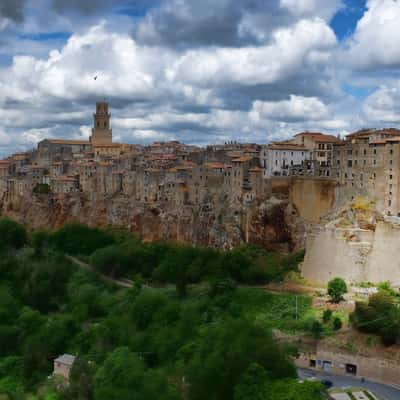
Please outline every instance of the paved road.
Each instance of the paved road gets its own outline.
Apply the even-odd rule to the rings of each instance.
[[[334,387],[340,388],[351,387],[358,387],[367,389],[379,397],[379,400],[400,400],[400,387],[398,388],[378,383],[373,382],[366,380],[363,384],[360,379],[361,378],[357,378],[342,376],[336,376],[328,374],[322,371],[314,371],[303,369],[298,369],[299,378],[304,379],[314,376],[318,379],[326,379],[332,382]]]

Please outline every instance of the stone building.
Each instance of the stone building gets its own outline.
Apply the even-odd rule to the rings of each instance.
[[[53,375],[56,376],[62,377],[64,379],[68,382],[70,377],[71,370],[75,361],[76,357],[72,355],[66,354],[63,355],[55,359],[53,364]]]
[[[295,135],[290,141],[291,143],[300,145],[305,147],[310,153],[309,159],[317,161],[321,166],[332,166],[333,146],[341,142],[341,140],[337,137],[330,135],[323,134],[318,132],[303,132]]]
[[[8,160],[0,160],[0,178],[3,178],[8,176],[10,172],[9,173],[10,163]]]
[[[382,130],[364,130],[348,135],[343,143],[334,146],[333,163],[336,168],[334,173],[339,185],[339,194],[342,199],[351,199],[358,195],[366,195],[377,201],[378,208],[387,215],[400,216],[400,130],[394,129],[386,129]]]
[[[78,177],[74,176],[62,175],[52,178],[51,177],[50,183],[51,191],[56,194],[64,194],[71,193],[79,191],[79,181]]]
[[[291,167],[296,166],[300,166],[307,160],[311,160],[311,153],[304,145],[293,143],[289,141],[285,142],[275,142],[261,147],[260,157],[261,167],[263,170],[263,178],[266,179],[276,176],[289,176]]]

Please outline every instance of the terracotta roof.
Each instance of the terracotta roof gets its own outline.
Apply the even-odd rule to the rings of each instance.
[[[304,136],[309,137],[316,142],[332,143],[339,142],[340,142],[340,139],[332,135],[329,135],[318,132],[311,132],[305,131],[307,132],[302,132],[295,135],[294,134],[295,137],[300,136]]]
[[[124,146],[123,144],[115,143],[111,143],[113,144],[108,144],[96,145],[92,146],[96,149],[97,148],[120,148]]]
[[[317,136],[313,138],[315,142],[320,143],[322,142],[327,143],[337,143],[342,141],[336,137],[332,135],[323,135],[321,136]]]
[[[313,132],[306,131],[299,133],[293,136],[296,136],[294,137],[302,135],[303,136],[316,136],[323,135],[323,133],[317,132]]]
[[[54,180],[61,181],[76,181],[78,180],[77,177],[73,176],[65,175],[61,175],[55,178],[53,178]]]
[[[10,164],[10,162],[6,160],[0,160],[0,166],[9,166]]]
[[[276,142],[269,144],[267,147],[271,149],[282,150],[308,151],[307,150],[305,146],[297,144],[288,142]]]
[[[239,162],[241,163],[249,161],[253,159],[253,157],[247,156],[241,156],[241,157],[233,159],[232,162]]]
[[[249,172],[262,172],[262,169],[261,168],[256,166],[257,167],[254,167],[250,169],[249,168]]]
[[[217,162],[209,162],[204,164],[205,167],[211,169],[223,169],[225,168],[225,164]]]

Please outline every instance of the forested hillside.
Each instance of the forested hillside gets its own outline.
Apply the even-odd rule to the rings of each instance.
[[[176,400],[180,399],[197,400],[312,400],[322,399],[323,388],[316,382],[298,382],[292,359],[297,349],[275,341],[272,332],[274,328],[290,331],[304,329],[310,308],[310,299],[300,296],[295,315],[290,295],[271,294],[251,286],[282,279],[286,273],[296,269],[301,255],[283,256],[252,247],[246,247],[227,252],[183,246],[165,242],[143,243],[139,238],[120,230],[98,230],[79,225],[68,225],[55,232],[28,232],[15,222],[3,219],[0,223],[0,399],[93,400]],[[54,358],[65,353],[76,355],[68,385],[52,375]],[[104,275],[114,278],[129,278],[134,282],[131,288],[121,288],[104,280]],[[93,267],[97,272],[82,268],[65,256],[72,256]]]

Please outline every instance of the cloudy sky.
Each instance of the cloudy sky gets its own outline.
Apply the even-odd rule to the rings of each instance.
[[[263,143],[287,137],[302,130],[315,130],[342,135],[363,127],[400,126],[400,0],[59,0],[0,0],[0,156],[19,150],[31,148],[44,137],[85,138],[89,136],[95,100],[106,99],[110,102],[115,139],[132,143],[148,143],[154,140],[178,139],[187,143],[204,144],[237,140]]]

